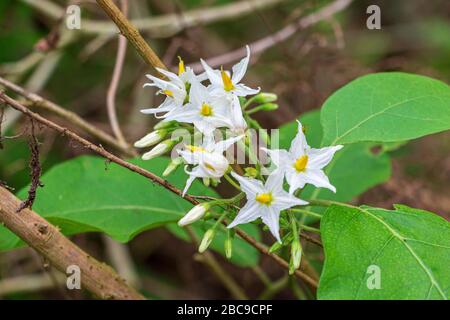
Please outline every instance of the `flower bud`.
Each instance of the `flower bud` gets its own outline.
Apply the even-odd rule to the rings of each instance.
[[[255,107],[262,111],[271,111],[275,110],[279,108],[278,104],[270,103],[267,103],[263,104],[259,105],[261,106]]]
[[[178,225],[181,226],[185,226],[194,222],[202,218],[209,209],[210,207],[211,206],[207,203],[204,203],[197,205],[190,210],[183,218],[178,221]]]
[[[272,93],[267,93],[263,92],[258,94],[253,98],[255,103],[269,103],[277,100],[277,95]]]
[[[206,177],[202,179],[203,183],[206,187],[209,187],[210,183],[210,179]]]
[[[232,234],[233,230],[231,229],[227,229],[227,237],[224,243],[225,255],[229,260],[232,256],[232,248],[233,236],[232,238],[233,232]]]
[[[247,177],[256,178],[258,175],[258,170],[256,168],[252,167],[246,167],[245,169],[244,167],[245,174],[243,174]]]
[[[214,238],[215,234],[215,228],[214,230],[213,228],[206,231],[200,244],[198,251],[201,253],[205,252],[211,243]]]
[[[154,127],[154,129],[164,129],[175,126],[178,122],[174,120],[170,120],[172,121],[161,121],[157,123]]]
[[[166,130],[157,130],[148,134],[139,140],[134,143],[134,146],[138,148],[142,148],[151,146],[159,142],[166,136],[167,132]]]
[[[171,149],[175,144],[176,143],[172,140],[169,139],[162,142],[157,145],[150,151],[144,154],[142,157],[143,160],[149,160],[161,155],[165,153]]]
[[[291,275],[300,267],[302,252],[301,244],[300,243],[297,238],[297,240],[292,241],[291,248],[291,255],[289,267],[289,274]]]
[[[184,162],[182,158],[183,157],[176,157],[176,158],[172,160],[166,168],[162,175],[164,177],[168,176],[169,175],[175,170],[177,169],[179,165],[180,165]]]

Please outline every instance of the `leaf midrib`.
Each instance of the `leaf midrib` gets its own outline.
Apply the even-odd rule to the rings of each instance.
[[[394,104],[389,106],[384,109],[383,109],[378,112],[371,114],[370,116],[356,124],[356,125],[350,128],[340,136],[336,137],[334,141],[330,145],[334,145],[340,140],[344,137],[358,128],[363,124],[375,117],[380,115],[393,108],[412,101],[428,97],[432,97],[436,95],[427,94],[429,95],[425,95],[408,99]],[[336,113],[337,117],[338,113]]]

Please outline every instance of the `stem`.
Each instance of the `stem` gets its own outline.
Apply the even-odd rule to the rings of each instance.
[[[291,208],[290,211],[295,212],[302,213],[306,215],[307,215],[321,219],[322,217],[322,215],[305,209]]]
[[[224,175],[224,176],[227,181],[235,188],[240,191],[241,191],[241,189],[239,185],[227,174]]]
[[[312,227],[302,224],[301,223],[300,227],[305,230],[313,232],[320,234],[321,233],[319,229]]]

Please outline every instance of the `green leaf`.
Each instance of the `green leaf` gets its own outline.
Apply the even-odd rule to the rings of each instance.
[[[325,169],[331,183],[335,186],[337,190],[336,194],[326,189],[318,188],[308,185],[302,193],[302,198],[309,199],[314,199],[318,198],[325,199],[343,201],[349,201],[360,194],[372,187],[388,180],[391,174],[391,164],[389,156],[385,153],[374,154],[370,149],[375,145],[372,143],[357,143],[359,144],[347,145],[336,153],[333,159]],[[320,124],[320,114],[319,109],[305,114],[300,119],[306,131],[306,136],[309,144],[314,147],[319,147],[322,136],[322,132]],[[289,148],[290,144],[297,132],[297,124],[295,121],[280,128],[280,148]]]
[[[125,242],[129,241],[141,232],[178,221],[193,205],[160,186],[151,183],[148,179],[112,163],[107,164],[104,159],[90,156],[83,156],[65,162],[50,169],[41,179],[45,186],[39,189],[33,209],[54,224],[59,226],[63,232],[68,235],[84,232],[104,232],[119,241]],[[165,168],[169,160],[165,158],[158,158],[151,161],[133,160],[132,162],[159,175]],[[0,231],[0,249],[11,249],[21,244],[19,239],[1,226]],[[243,246],[249,252],[254,251],[249,260],[242,256],[233,261],[239,264],[246,265],[257,263],[258,254],[255,249],[239,238],[236,242],[236,246]],[[218,197],[216,193],[199,183],[194,183],[190,190],[192,194],[206,195]],[[178,170],[168,180],[180,188],[184,186],[187,176],[182,170]],[[24,199],[26,196],[27,188],[18,192],[18,197]]]
[[[448,299],[450,295],[450,223],[433,213],[398,205],[395,211],[368,207],[333,206],[329,207],[321,221],[321,232],[325,253],[325,265],[321,276],[318,293],[319,299]],[[370,271],[369,266],[379,267],[380,289],[375,289],[367,284],[372,282],[374,274]]]
[[[448,85],[442,82],[423,76],[401,73],[378,73],[364,76],[353,81],[337,91],[326,100],[321,112],[321,122],[324,129],[323,145],[347,144],[364,141],[389,142],[408,140],[450,129],[450,89]]]

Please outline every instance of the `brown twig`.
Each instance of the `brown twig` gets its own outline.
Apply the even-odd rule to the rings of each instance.
[[[129,146],[125,147],[120,144],[115,138],[92,125],[73,112],[68,111],[62,107],[34,93],[30,92],[19,86],[1,77],[0,78],[0,85],[1,85],[9,89],[22,96],[31,102],[33,107],[45,110],[59,116],[100,141],[120,151],[126,155],[131,157],[136,155],[136,152]]]
[[[127,144],[126,140],[123,134],[118,121],[115,100],[118,86],[122,72],[123,67],[127,48],[127,40],[124,36],[119,34],[118,39],[118,46],[115,64],[111,81],[107,93],[107,110],[108,116],[112,130],[114,134],[117,139],[122,145],[126,146]],[[121,0],[121,8],[124,15],[126,18],[128,11],[128,0]]]
[[[30,116],[30,120],[31,128],[30,133],[29,148],[31,153],[29,165],[30,170],[31,182],[30,187],[28,191],[28,195],[27,199],[22,202],[16,211],[18,213],[27,208],[32,209],[36,197],[37,187],[44,187],[40,179],[42,170],[41,168],[39,156],[39,143],[36,136],[35,129],[34,120]]]
[[[81,273],[81,282],[83,287],[91,292],[96,296],[103,299],[133,299],[140,300],[145,298],[126,284],[113,269],[105,264],[101,263],[86,253],[68,239],[62,235],[58,229],[36,213],[27,208],[23,210],[22,214],[16,214],[16,209],[20,204],[20,200],[3,187],[0,187],[0,221],[9,229],[17,235],[29,245],[42,255],[56,268],[61,272],[66,273],[67,268],[72,265],[79,266]]]
[[[156,54],[150,47],[140,34],[138,30],[128,21],[124,15],[119,9],[112,1],[108,0],[96,0],[97,2],[114,22],[117,26],[121,32],[135,48],[142,58],[147,64],[153,68],[157,68],[166,69],[165,65],[162,62]]]
[[[319,22],[328,19],[338,12],[339,12],[346,8],[354,0],[335,0],[335,1],[319,10],[288,25],[275,33],[258,40],[250,44],[249,45],[251,52],[255,55],[260,54],[270,48],[281,42],[285,41],[298,31],[306,28],[318,23]],[[238,49],[212,58],[206,59],[206,60],[211,67],[216,67],[230,63],[239,60],[246,54],[246,48],[240,48]],[[201,63],[195,63],[190,65],[194,71],[198,72],[203,70]]]
[[[67,136],[74,141],[78,142],[86,148],[119,165],[143,176],[149,179],[153,182],[182,197],[182,191],[165,180],[150,172],[140,167],[126,161],[116,156],[102,148],[79,136],[75,133],[33,112],[5,94],[0,91],[0,99],[15,109],[27,115],[32,117],[44,125],[57,131],[62,134]],[[240,229],[235,229],[237,234],[243,239],[253,246],[262,253],[274,259],[278,264],[287,269],[289,268],[289,264],[283,259],[275,254],[269,252],[268,248]],[[298,269],[295,273],[295,275],[302,279],[314,288],[317,288],[317,281]],[[193,197],[185,194],[184,199],[195,205],[200,203]]]

